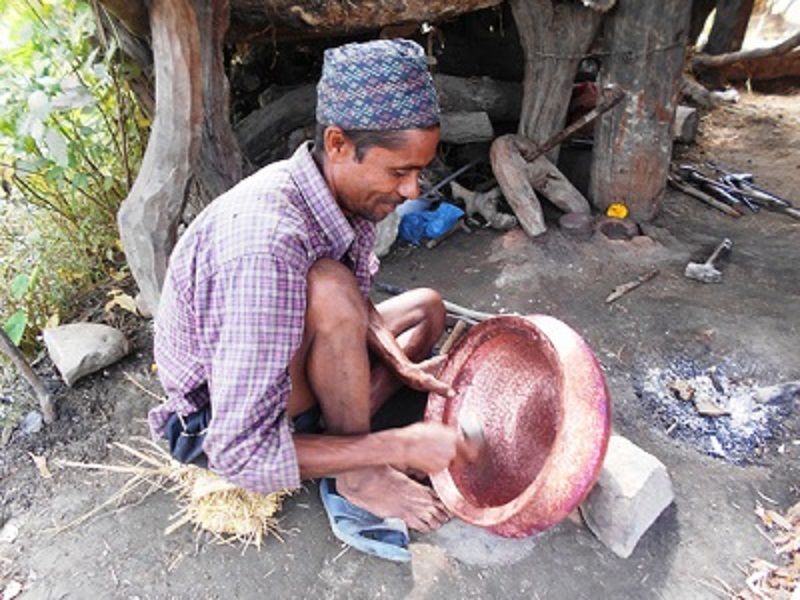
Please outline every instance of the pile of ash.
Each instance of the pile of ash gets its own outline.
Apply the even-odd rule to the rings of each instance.
[[[791,412],[794,397],[800,396],[800,380],[769,386],[760,386],[751,379],[740,377],[723,365],[704,368],[693,361],[679,359],[666,368],[650,367],[635,385],[636,394],[670,436],[687,443],[705,453],[739,464],[753,461],[763,454],[767,441],[781,437],[781,421]]]

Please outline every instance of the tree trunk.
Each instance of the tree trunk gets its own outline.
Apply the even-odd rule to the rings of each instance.
[[[127,259],[140,290],[139,306],[144,314],[155,314],[166,271],[168,257],[175,243],[177,228],[184,205],[185,194],[200,147],[203,131],[203,102],[202,63],[198,24],[190,0],[153,0],[150,6],[150,24],[156,76],[156,112],[149,141],[138,176],[128,196],[122,204],[118,216],[121,237]]]
[[[229,98],[229,85],[223,65],[223,42],[229,19],[229,0],[193,0],[200,30],[203,95],[203,134],[196,176],[207,202],[228,190],[242,179],[242,157],[230,123]]]
[[[715,55],[729,53],[741,49],[750,16],[753,10],[754,0],[717,0],[716,14],[708,41],[703,50],[707,54]]]
[[[671,131],[681,78],[691,5],[683,0],[664,0],[660,2],[639,2],[628,0],[619,3],[613,13],[607,18],[605,31],[611,53],[601,69],[600,84],[616,83],[627,91],[627,99],[601,119],[595,135],[589,195],[595,206],[603,211],[614,202],[626,204],[634,221],[650,221],[660,210],[666,183],[673,142]]]
[[[550,0],[511,0],[511,6],[525,57],[522,107],[518,132],[537,144],[541,144],[564,127],[567,111],[578,66],[594,40],[602,18],[601,12],[594,7],[588,8],[577,2],[561,2]],[[552,162],[557,162],[558,148],[554,148],[547,155]]]

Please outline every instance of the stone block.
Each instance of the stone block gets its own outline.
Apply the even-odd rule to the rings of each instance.
[[[80,378],[103,368],[119,360],[127,354],[130,348],[128,340],[121,331],[106,325],[94,323],[75,323],[44,330],[43,337],[50,356],[67,385],[71,386]]]
[[[583,517],[591,531],[607,546],[619,556],[625,558],[630,556],[640,538],[674,499],[674,494],[670,477],[665,466],[655,457],[621,436],[613,435],[610,440],[609,447],[598,481],[580,508]]]
[[[695,142],[699,127],[699,115],[695,108],[682,105],[679,105],[676,110],[672,131],[674,140],[682,143],[691,144]]]

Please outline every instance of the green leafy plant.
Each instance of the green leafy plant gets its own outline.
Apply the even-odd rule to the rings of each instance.
[[[0,199],[0,321],[12,340],[33,348],[37,332],[50,319],[69,310],[73,298],[120,268],[122,256],[116,223],[116,212],[133,181],[146,141],[147,124],[126,82],[136,67],[124,64],[115,42],[97,30],[95,6],[76,0],[11,0],[0,7],[0,170],[5,196]]]

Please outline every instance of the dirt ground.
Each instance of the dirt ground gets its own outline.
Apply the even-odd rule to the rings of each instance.
[[[122,362],[57,394],[61,420],[37,433],[25,433],[18,426],[0,450],[0,588],[24,598],[473,598],[655,598],[675,600],[719,597],[724,582],[738,590],[745,583],[741,569],[754,556],[774,560],[774,553],[753,512],[757,502],[780,511],[800,500],[800,410],[790,404],[736,454],[708,451],[711,432],[686,426],[692,419],[668,406],[647,386],[665,373],[691,377],[717,366],[726,386],[761,386],[800,380],[800,221],[764,211],[735,220],[671,190],[659,217],[632,241],[612,241],[598,234],[586,243],[567,239],[554,227],[532,242],[519,229],[504,234],[486,230],[457,234],[433,250],[398,248],[384,260],[380,280],[402,286],[430,285],[454,302],[489,312],[545,313],[560,318],[586,338],[604,368],[613,403],[613,428],[665,462],[673,481],[676,500],[643,537],[630,559],[619,559],[576,520],[567,520],[543,533],[524,540],[503,540],[455,521],[436,534],[413,536],[413,563],[399,566],[345,550],[330,533],[314,482],[286,501],[281,519],[283,542],[272,539],[259,551],[218,545],[186,528],[164,536],[176,507],[172,497],[161,491],[58,534],[53,529],[89,511],[118,490],[125,477],[59,466],[58,460],[108,463],[121,456],[110,444],[146,432],[145,415],[161,392],[151,370],[151,324],[142,320],[133,337],[136,350]],[[762,186],[800,202],[800,90],[777,95],[743,94],[740,104],[723,107],[703,117],[698,145],[676,149],[676,160],[698,164],[707,160],[754,173]],[[686,261],[704,258],[724,236],[734,241],[721,284],[702,284],[683,277]],[[659,276],[609,306],[603,301],[612,289],[656,266]],[[18,386],[3,394],[4,403],[34,404]],[[52,476],[42,477],[30,455],[45,456]],[[38,367],[55,386],[56,378],[44,360]]]

